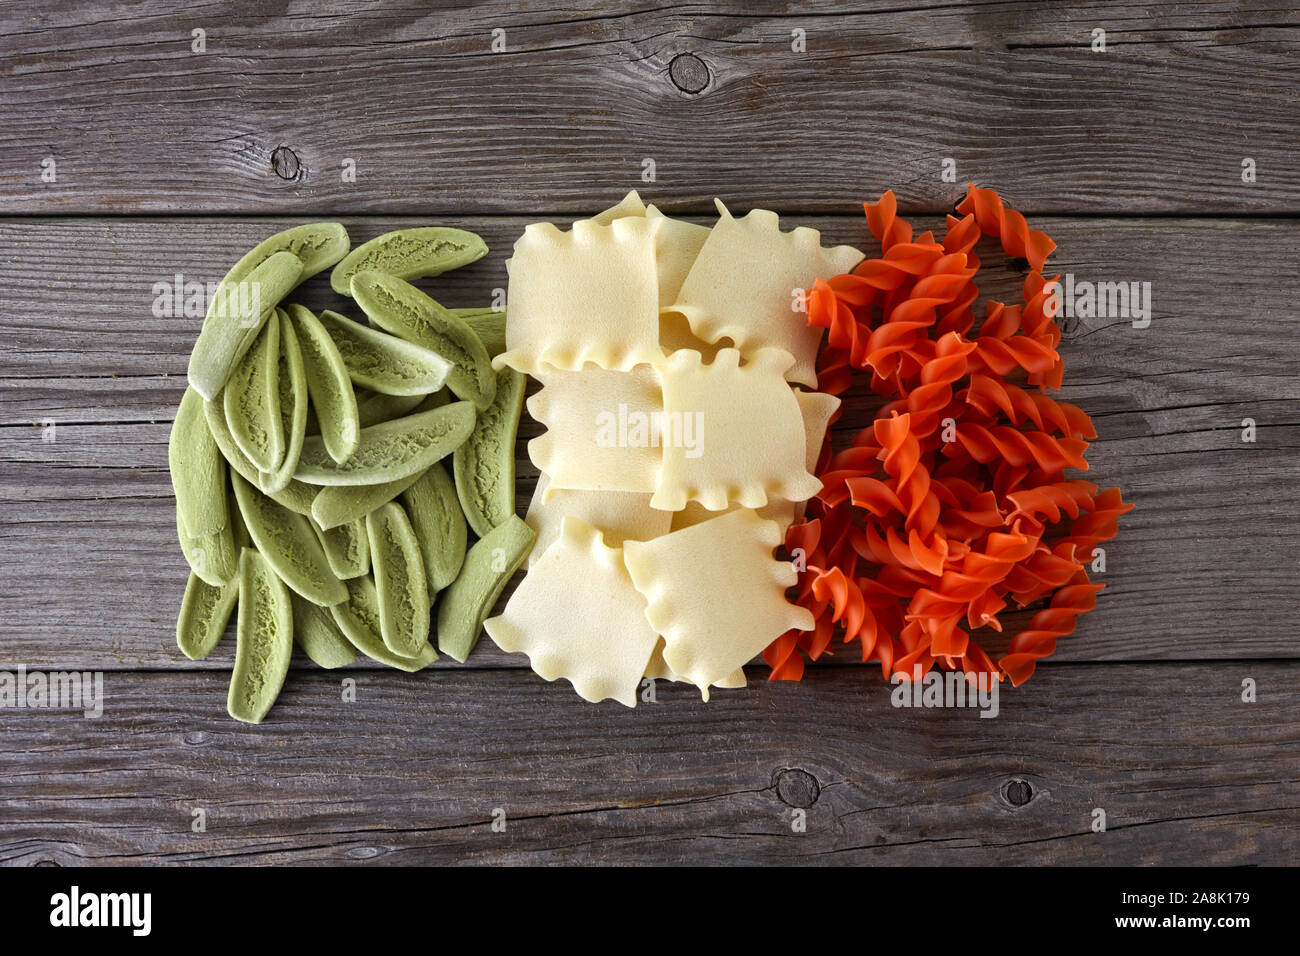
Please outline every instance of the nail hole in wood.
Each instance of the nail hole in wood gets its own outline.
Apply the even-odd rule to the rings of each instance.
[[[1004,794],[1007,801],[1013,806],[1019,807],[1028,804],[1034,796],[1033,788],[1027,781],[1016,779],[1007,783],[1004,789]]]
[[[689,53],[683,53],[674,57],[670,64],[669,72],[671,80],[678,89],[689,94],[697,94],[707,87],[710,76],[707,65],[696,55]]]
[[[782,768],[775,772],[773,781],[779,798],[788,806],[807,809],[814,805],[820,794],[820,785],[814,776],[806,771],[796,768]]]
[[[301,164],[295,152],[287,146],[279,146],[273,152],[271,156],[272,167],[277,175],[282,179],[292,181],[298,178],[302,169]]]

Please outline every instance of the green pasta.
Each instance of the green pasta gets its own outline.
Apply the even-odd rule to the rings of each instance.
[[[297,335],[286,313],[282,309],[279,313],[280,344],[277,366],[278,403],[280,414],[280,429],[284,437],[285,450],[282,462],[274,473],[259,473],[259,486],[264,493],[283,491],[293,479],[305,437],[309,396],[304,362]]]
[[[338,348],[353,382],[377,392],[393,395],[424,395],[443,387],[452,365],[445,357],[393,335],[363,325],[329,310],[324,310],[318,316]]]
[[[237,475],[232,475],[236,499],[251,537],[263,557],[287,585],[300,595],[316,604],[331,605],[346,600],[346,589],[332,571],[323,549],[307,518],[280,506]]]
[[[331,275],[331,286],[335,292],[347,296],[350,292],[350,279],[361,271],[377,271],[407,280],[434,276],[471,263],[487,255],[487,246],[479,236],[464,230],[442,227],[426,227],[393,231],[374,238],[352,250],[334,269]]]
[[[491,357],[477,336],[465,322],[403,279],[377,272],[358,272],[351,280],[351,293],[373,324],[393,334],[442,356],[453,363],[446,380],[448,388],[459,398],[471,401],[479,411],[489,406],[495,393],[496,380],[491,367]]]
[[[201,535],[216,534],[224,528],[229,519],[226,485],[226,466],[220,451],[207,425],[202,397],[192,389],[185,389],[169,438],[168,457],[178,514],[183,518],[186,527]]]
[[[526,558],[535,540],[535,532],[518,516],[512,514],[507,520],[493,529],[469,550],[459,576],[440,598],[437,614],[437,642],[440,651],[463,663],[478,641],[483,624],[510,578]]]
[[[208,656],[219,644],[239,595],[239,583],[236,576],[227,584],[219,586],[210,585],[191,572],[185,591],[177,622],[176,636],[179,649],[190,659],[199,660]]]
[[[433,410],[414,414],[362,429],[357,450],[347,462],[338,465],[327,453],[320,438],[315,437],[305,440],[296,478],[305,483],[323,485],[362,485],[392,482],[423,471],[436,461],[451,453],[466,440],[473,428],[475,417],[473,406],[467,402],[455,402]]]
[[[314,604],[290,592],[293,617],[294,641],[312,661],[322,668],[333,669],[351,665],[355,660],[355,650],[340,632],[330,611]]]
[[[466,523],[453,482],[441,464],[434,463],[418,480],[402,493],[402,501],[421,549],[430,597],[452,583],[460,572],[465,556],[467,537]]]
[[[515,513],[515,451],[517,431],[525,390],[525,377],[514,369],[504,368],[498,374],[496,397],[491,406],[479,414],[475,427],[469,438],[455,450],[453,460],[456,489],[470,526],[480,538]]]
[[[317,525],[326,530],[360,519],[405,491],[419,479],[422,473],[416,473],[395,481],[376,484],[355,486],[339,485],[321,487],[312,504],[311,513]]]
[[[210,585],[221,586],[233,580],[238,573],[238,555],[230,522],[220,531],[210,535],[190,536],[185,528],[182,516],[177,512],[177,532],[182,551],[192,572]]]
[[[244,255],[229,271],[221,281],[209,307],[207,319],[212,319],[230,288],[241,281],[273,255],[282,252],[292,253],[302,263],[299,283],[336,264],[348,253],[350,242],[346,229],[341,223],[322,222],[301,225],[270,236]]]
[[[459,308],[448,310],[463,321],[478,337],[490,356],[494,357],[506,350],[506,311],[492,308]]]
[[[239,589],[236,656],[228,693],[228,713],[242,722],[260,723],[274,704],[286,676],[293,648],[293,619],[288,590],[261,555],[253,549],[243,549],[239,563]]]
[[[222,409],[223,403],[219,394],[218,400],[204,403],[205,416],[212,435],[233,473],[237,473],[247,481],[255,485],[260,482],[260,473],[238,448],[227,427],[224,413]],[[297,514],[311,515],[313,501],[319,489],[292,479],[284,489],[268,494],[274,501]]]
[[[430,602],[420,547],[406,514],[400,505],[391,502],[382,506],[367,516],[365,524],[369,542],[380,613],[380,631],[383,642],[395,654],[408,658],[418,656],[421,647],[429,642]]]
[[[311,408],[316,420],[316,433],[320,434],[330,455],[338,462],[346,461],[355,450],[361,426],[355,393],[341,354],[328,332],[311,311],[299,305],[289,305],[286,310],[300,348]]]
[[[333,573],[341,580],[345,580],[367,574],[370,568],[370,553],[365,521],[359,518],[324,530],[313,520],[313,526]]]
[[[277,252],[255,268],[239,284],[239,303],[226,296],[225,305],[210,313],[201,330],[191,355],[188,370],[189,384],[208,401],[212,401],[224,387],[234,369],[257,337],[263,326],[283,297],[297,285],[303,273],[303,262],[290,252]]]
[[[410,414],[425,401],[427,396],[419,393],[401,396],[388,395],[381,393],[370,393],[358,400],[358,420],[360,428],[364,428]]]
[[[384,643],[380,634],[379,599],[374,581],[368,575],[347,581],[349,596],[348,602],[330,608],[330,612],[342,633],[355,648],[368,657],[380,663],[408,672],[417,672],[436,660],[438,656],[431,643],[426,641],[415,658],[407,658],[393,653]]]
[[[224,413],[230,433],[245,456],[260,472],[275,472],[283,461],[285,450],[285,438],[279,405],[280,394],[278,370],[280,351],[280,310],[276,310],[232,373],[222,392]]]

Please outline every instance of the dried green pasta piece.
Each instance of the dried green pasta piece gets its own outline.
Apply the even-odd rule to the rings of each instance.
[[[416,657],[408,658],[393,653],[384,643],[380,634],[379,598],[374,581],[368,575],[347,581],[349,596],[348,602],[330,607],[330,612],[345,637],[357,650],[377,662],[409,672],[421,670],[437,659],[437,653],[427,640]]]
[[[186,529],[179,511],[177,517],[177,533],[182,550],[193,573],[209,584],[219,587],[235,579],[238,572],[238,557],[231,523],[215,534],[200,536],[190,536]]]
[[[424,395],[443,387],[452,364],[441,355],[392,335],[361,324],[329,310],[323,310],[318,317],[334,341],[347,367],[350,379],[355,383],[377,392],[394,395]]]
[[[370,569],[370,551],[365,521],[362,517],[327,529],[322,528],[313,519],[312,524],[333,572],[341,581],[367,574]]]
[[[312,504],[312,517],[320,528],[328,530],[364,517],[372,511],[395,498],[414,484],[422,473],[417,473],[395,481],[369,485],[352,486],[340,485],[321,487]]]
[[[419,394],[400,396],[387,395],[382,393],[371,393],[358,400],[358,420],[360,428],[364,428],[410,414],[426,400],[426,396]]]
[[[495,393],[496,379],[491,366],[491,357],[478,337],[466,323],[408,282],[394,276],[369,271],[356,273],[351,280],[351,294],[374,325],[448,359],[453,364],[446,380],[448,388],[459,398],[470,401],[480,410],[489,407]]]
[[[209,655],[220,642],[239,594],[239,584],[236,576],[225,585],[213,586],[192,572],[188,580],[177,622],[177,643],[180,650],[191,660],[200,660]]]
[[[417,413],[431,410],[442,407],[450,403],[451,399],[451,395],[450,391],[446,389],[442,389],[427,396],[413,409],[413,413]]]
[[[244,279],[256,268],[276,253],[290,252],[302,262],[300,283],[340,261],[348,253],[350,241],[344,225],[336,222],[317,222],[294,227],[268,237],[243,256],[229,271],[221,281],[209,307],[208,318],[212,317],[229,288]]]
[[[192,351],[188,368],[189,383],[208,401],[212,401],[223,388],[237,365],[257,337],[263,326],[283,297],[297,285],[303,274],[303,262],[290,252],[277,252],[253,269],[239,284],[240,295],[225,298],[225,306],[210,311]]]
[[[309,395],[305,367],[298,337],[287,314],[282,309],[279,313],[280,346],[277,364],[277,381],[281,431],[284,435],[285,449],[283,461],[274,473],[259,473],[259,486],[264,493],[283,491],[293,479],[305,437]]]
[[[393,231],[374,238],[353,249],[334,269],[331,275],[331,286],[338,294],[349,295],[352,275],[370,270],[384,273],[408,280],[434,276],[471,263],[486,255],[488,248],[480,236],[464,230],[442,227],[426,227]]]
[[[314,604],[290,592],[293,615],[294,641],[314,663],[323,668],[333,669],[350,665],[355,661],[355,650],[339,630],[330,611]]]
[[[289,305],[286,310],[299,343],[316,428],[312,433],[321,435],[331,456],[338,462],[346,461],[355,450],[360,428],[365,426],[359,417],[357,399],[343,358],[328,331],[311,311],[300,305]]]
[[[467,553],[460,575],[441,597],[437,613],[437,642],[440,651],[463,663],[479,639],[483,622],[489,615],[506,584],[528,555],[537,535],[518,515],[511,514],[508,519],[479,540]]]
[[[237,473],[251,484],[259,484],[260,474],[235,443],[226,424],[222,398],[219,394],[218,400],[204,403],[205,416],[212,435],[233,473]],[[298,514],[310,515],[318,489],[292,479],[284,489],[268,495],[279,504]]]
[[[421,548],[430,598],[456,580],[464,561],[467,538],[466,523],[453,481],[441,464],[435,463],[418,480],[402,493],[402,500]]]
[[[366,525],[379,603],[381,636],[384,643],[394,653],[407,658],[418,656],[421,647],[428,642],[430,622],[430,602],[420,546],[405,512],[398,503],[389,502],[367,516]]]
[[[227,491],[228,503],[234,548],[239,549],[254,546],[241,512],[240,512],[237,501],[234,496],[233,486],[228,486]]]
[[[261,472],[272,472],[279,468],[285,453],[285,437],[280,410],[279,374],[281,310],[277,310],[267,321],[251,347],[236,366],[222,392],[224,413],[229,431],[246,458]]]
[[[346,600],[346,589],[335,575],[308,519],[279,505],[236,474],[232,474],[235,496],[253,541],[265,559],[288,586],[308,600],[321,605],[332,605]]]
[[[239,589],[236,656],[228,696],[228,713],[235,719],[250,723],[260,723],[275,702],[286,676],[293,648],[293,619],[289,592],[268,563],[255,549],[243,549],[239,563]]]
[[[424,471],[434,462],[453,452],[468,437],[474,426],[475,414],[472,404],[462,401],[362,429],[357,450],[347,462],[338,465],[328,454],[320,437],[309,438],[304,443],[296,478],[308,484],[329,485],[361,485],[391,482]]]
[[[517,431],[525,390],[525,376],[509,367],[498,371],[497,395],[491,406],[479,414],[475,427],[469,438],[454,451],[453,465],[456,488],[464,511],[471,527],[481,537],[515,513],[515,451]]]
[[[506,350],[505,326],[506,322],[506,311],[492,308],[459,308],[448,310],[464,322],[478,337],[490,356],[494,357]]]
[[[207,424],[202,397],[192,389],[185,389],[169,439],[168,452],[170,471],[178,511],[183,517],[186,527],[202,535],[215,534],[225,527],[229,519],[226,485],[226,464]]]

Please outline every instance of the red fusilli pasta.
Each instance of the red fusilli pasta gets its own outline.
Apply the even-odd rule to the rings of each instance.
[[[884,675],[911,678],[935,666],[1022,683],[1093,604],[1101,585],[1090,584],[1083,563],[1093,561],[1097,545],[1116,536],[1118,517],[1130,509],[1116,488],[1100,492],[1092,482],[1065,477],[1067,469],[1088,469],[1084,454],[1096,431],[1083,410],[1045,394],[1061,384],[1060,338],[1043,264],[1056,245],[991,191],[971,186],[940,242],[927,232],[918,236],[898,214],[892,191],[864,206],[868,227],[881,244],[882,256],[862,262],[852,273],[816,283],[808,297],[808,323],[829,330],[817,363],[820,388],[839,395],[850,387],[858,371],[868,372],[872,389],[888,399],[871,425],[839,453],[824,446],[817,470],[824,487],[808,505],[805,520],[790,527],[786,543],[800,569],[797,602],[814,613],[815,629],[785,633],[764,652],[774,679],[801,679],[805,661],[829,652],[834,638],[859,643],[863,660],[879,660]],[[976,331],[976,245],[981,237],[997,238],[1006,254],[1026,259],[1032,271],[1022,284],[1022,303],[988,302]],[[1002,611],[1050,599],[996,661],[978,644],[975,631],[1002,631]]]

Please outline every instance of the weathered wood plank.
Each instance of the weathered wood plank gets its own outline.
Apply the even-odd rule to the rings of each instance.
[[[1076,636],[1061,644],[1061,660],[1200,659],[1296,656],[1292,625],[1300,519],[1295,451],[1300,433],[1300,353],[1278,347],[1295,335],[1291,300],[1276,276],[1300,270],[1300,247],[1289,223],[1069,219],[1041,223],[1062,243],[1057,266],[1082,278],[1151,280],[1154,311],[1149,329],[1116,320],[1079,320],[1066,337],[1066,396],[1094,414],[1102,437],[1090,450],[1091,478],[1118,485],[1137,506],[1108,555],[1107,592]],[[6,662],[110,668],[194,667],[174,650],[171,633],[185,573],[174,540],[165,443],[199,320],[151,316],[152,284],[174,274],[215,281],[233,258],[284,221],[106,220],[0,222],[0,287],[13,292],[0,301],[0,327],[13,346],[0,354],[0,491],[7,504],[0,518],[0,630]],[[426,285],[449,304],[481,304],[504,278],[501,262],[526,219],[469,219],[494,247],[491,257]],[[861,241],[857,218],[802,218],[835,241]],[[839,430],[848,433],[868,421],[878,401],[861,389],[851,397]],[[347,220],[358,239],[419,219]],[[520,446],[520,508],[525,507],[535,473]],[[472,661],[479,666],[517,666],[486,643]],[[1269,249],[1272,258],[1227,259],[1223,249]],[[1260,426],[1256,443],[1241,442],[1240,423],[1249,417]],[[321,279],[305,295],[311,303],[331,301]],[[985,291],[1012,291],[1004,280]],[[525,417],[523,437],[538,433]],[[222,654],[205,666],[229,666]]]
[[[887,688],[866,683],[858,669],[821,668],[802,685],[753,685],[703,704],[685,688],[660,688],[659,701],[636,709],[582,704],[568,689],[518,671],[359,676],[357,702],[341,703],[337,675],[296,679],[261,728],[241,727],[223,715],[224,684],[215,674],[108,674],[103,718],[48,711],[6,711],[0,751],[0,862],[11,863],[500,863],[1181,864],[1300,864],[1300,805],[1294,785],[1294,748],[1300,744],[1300,664],[1238,664],[1055,667],[1000,699],[998,719],[980,719],[974,711],[894,709]],[[1258,681],[1259,703],[1241,703],[1241,681]],[[190,831],[195,809],[206,811],[206,833]],[[796,808],[806,815],[806,833],[791,829]],[[1105,811],[1106,833],[1092,832],[1097,808]],[[505,833],[490,828],[496,810],[505,813]]]
[[[1034,3],[782,6],[760,13],[727,2],[641,8],[619,3],[573,13],[540,3],[487,2],[461,6],[358,3],[214,4],[180,16],[161,4],[134,4],[111,15],[62,0],[34,10],[17,4],[0,9],[0,128],[6,129],[0,200],[5,212],[280,211],[496,212],[582,210],[594,195],[639,185],[647,157],[682,209],[706,210],[715,193],[729,193],[736,202],[830,212],[893,184],[907,208],[942,211],[958,191],[940,178],[943,159],[955,159],[958,177],[998,187],[1026,211],[1300,212],[1300,172],[1291,160],[1298,126],[1292,94],[1300,75],[1300,17],[1267,3],[1146,4],[1140,9],[1100,3],[1045,7]],[[1258,163],[1258,183],[1242,183],[1242,159]],[[1089,50],[1097,28],[1107,30],[1106,52]],[[57,182],[40,179],[46,159],[56,162]],[[192,52],[194,29],[205,30],[205,52]],[[344,181],[344,160],[355,161],[355,182]],[[492,52],[497,29],[505,51]]]

